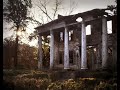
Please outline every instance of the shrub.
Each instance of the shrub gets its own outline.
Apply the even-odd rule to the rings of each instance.
[[[115,88],[116,84],[113,84],[113,85],[106,82],[100,81],[102,82],[98,83],[100,84],[95,86],[95,90],[102,90],[100,89],[105,90],[117,90],[116,86]]]
[[[96,84],[97,83],[98,83],[97,79],[95,78],[80,78],[77,80],[79,84],[80,82],[81,84],[81,88],[83,88],[89,90],[93,90]]]
[[[51,83],[48,87],[47,90],[62,90],[62,84],[59,82],[53,82],[55,83]]]
[[[48,86],[47,90],[81,90],[82,89],[81,86],[82,88],[81,83],[79,83],[72,79],[69,79],[64,81],[59,82],[59,81],[52,83]]]
[[[17,78],[14,82],[14,86],[15,84],[16,88],[22,87],[26,89],[35,89],[46,90],[48,85],[49,85],[49,80],[47,79],[39,79],[31,78],[27,78],[23,77],[25,78]]]
[[[81,81],[80,83],[79,83],[72,79],[68,79],[67,81],[64,81],[63,86],[64,90],[79,90],[83,88],[82,85]]]

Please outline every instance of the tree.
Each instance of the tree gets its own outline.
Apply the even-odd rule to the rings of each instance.
[[[107,8],[109,10],[112,12],[113,12],[114,15],[117,15],[117,0],[115,0],[116,5],[108,5]]]
[[[19,31],[25,31],[25,30],[24,26],[25,28],[28,22],[29,17],[27,17],[28,12],[29,8],[31,8],[32,7],[31,0],[9,0],[4,4],[6,4],[4,8],[3,7],[4,12],[3,10],[4,19],[8,22],[12,22],[13,23],[13,27],[17,28],[15,29],[16,33],[16,38],[15,42],[16,40],[15,49],[14,63],[14,67],[17,67],[17,61],[18,47],[18,42],[19,38],[17,37],[19,37],[17,33]]]
[[[3,42],[3,68],[8,68],[13,67],[13,63],[12,62],[14,56],[14,52],[15,42],[11,37],[9,38],[5,38]]]
[[[29,45],[25,44],[21,44],[19,43],[18,62],[20,63],[16,66],[19,68],[22,68],[33,69],[37,68],[37,53],[38,51],[36,47],[30,47]],[[9,69],[13,67],[14,67],[13,64],[14,51],[15,47],[14,49],[15,45],[15,39],[14,41],[12,37],[8,37],[10,38],[5,38],[3,42],[3,68],[9,68]]]
[[[38,51],[36,47],[30,47],[29,45],[25,44],[21,44],[18,46],[20,47],[19,50],[18,58],[19,56],[19,61],[20,65],[19,63],[19,68],[22,68],[33,69],[37,68],[37,53]]]
[[[38,3],[34,3],[36,7],[37,6],[39,10],[38,14],[39,12],[40,14],[39,18],[40,17],[41,18],[41,22],[42,24],[46,23],[55,19],[57,19],[57,18],[59,11],[63,9],[66,15],[68,15],[72,14],[77,4],[76,5],[75,1],[69,0],[68,4],[69,3],[70,4],[68,8],[65,8],[63,5],[63,1],[61,0],[37,0],[36,2]],[[44,19],[48,18],[47,19],[47,20]]]

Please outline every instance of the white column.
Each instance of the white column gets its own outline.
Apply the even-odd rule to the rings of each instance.
[[[86,32],[85,25],[84,21],[82,21],[82,25],[81,38],[81,45],[82,43],[81,48],[81,69],[87,69],[87,64],[86,51]]]
[[[102,68],[106,68],[107,66],[107,56],[108,58],[107,53],[108,53],[107,50],[107,20],[104,16],[102,19]]]
[[[64,69],[69,69],[69,45],[68,47],[69,42],[68,44],[69,40],[68,29],[69,28],[65,27],[65,31],[64,40]]]
[[[54,35],[52,29],[50,32],[51,39],[50,37],[50,69],[52,69],[54,64]]]
[[[38,40],[39,48],[39,56],[38,65],[38,69],[42,69],[42,38],[39,34]]]

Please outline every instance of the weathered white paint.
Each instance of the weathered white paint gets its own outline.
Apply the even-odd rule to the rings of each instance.
[[[38,40],[39,48],[39,56],[38,65],[38,69],[42,69],[42,38],[39,34]]]
[[[106,17],[103,17],[102,20],[102,68],[106,68],[107,66],[107,59],[108,55],[107,48],[107,21]]]
[[[50,32],[51,39],[50,37],[50,69],[52,69],[54,64],[54,35],[52,29]]]
[[[64,69],[69,69],[69,48],[68,44],[69,38],[68,33],[68,29],[69,28],[65,27],[65,31],[64,40],[65,38],[64,43]]]
[[[81,69],[87,69],[87,65],[86,52],[86,32],[85,25],[84,21],[82,21],[82,25],[81,38]]]

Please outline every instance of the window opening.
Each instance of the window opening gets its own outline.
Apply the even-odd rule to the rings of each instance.
[[[69,61],[72,65],[73,63],[73,51],[69,51],[69,52],[70,61]]]
[[[111,21],[107,21],[107,33],[110,34],[112,33],[112,21],[110,20]]]
[[[60,41],[63,41],[63,32],[60,32]]]
[[[86,35],[91,35],[91,25],[87,25],[86,28]]]
[[[73,30],[69,31],[69,41],[72,41],[73,37]]]
[[[60,52],[60,57],[59,64],[62,64],[63,63],[62,58],[62,52]]]

